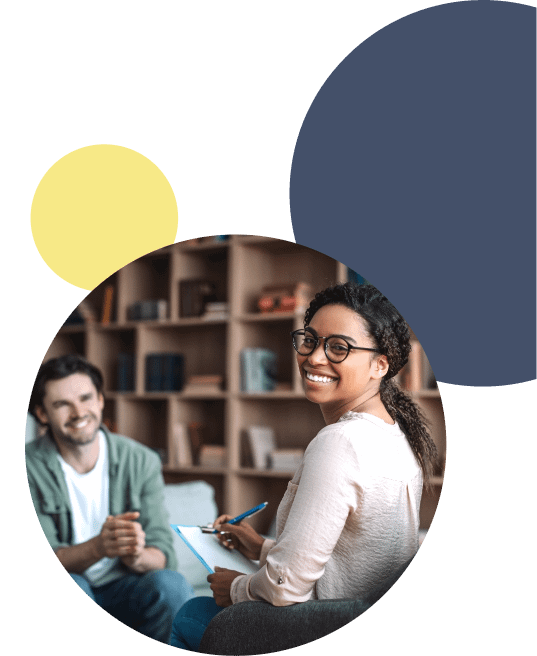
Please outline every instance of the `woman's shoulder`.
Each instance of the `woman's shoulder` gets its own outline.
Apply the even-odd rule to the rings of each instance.
[[[397,423],[389,424],[380,418],[368,413],[359,413],[350,411],[345,414],[335,423],[326,426],[321,429],[316,437],[323,440],[335,437],[339,437],[343,439],[364,439],[373,438],[378,439],[382,437],[389,438],[399,437],[404,435]]]
[[[340,426],[345,431],[350,434],[372,435],[388,437],[405,436],[397,423],[388,423],[378,416],[365,412],[347,411],[339,420],[335,425]]]

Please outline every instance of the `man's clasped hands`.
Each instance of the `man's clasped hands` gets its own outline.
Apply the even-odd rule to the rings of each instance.
[[[98,537],[98,551],[100,557],[120,558],[122,562],[130,568],[136,571],[138,562],[142,559],[145,547],[145,534],[140,523],[136,521],[139,516],[139,512],[133,511],[114,516],[108,516]],[[213,527],[219,532],[217,536],[221,544],[228,550],[236,549],[246,557],[252,560],[259,560],[264,538],[257,533],[250,525],[245,523],[235,524],[226,523],[233,517],[230,515],[221,515],[215,520]],[[219,567],[215,567],[215,572],[207,577],[217,605],[223,607],[232,605],[230,594],[232,580],[244,573]]]

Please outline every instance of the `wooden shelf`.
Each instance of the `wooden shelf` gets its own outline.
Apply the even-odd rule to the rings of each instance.
[[[177,243],[155,251],[127,265],[90,293],[84,301],[101,318],[105,285],[114,286],[113,320],[105,326],[98,321],[61,327],[45,359],[66,353],[81,353],[101,369],[105,379],[105,418],[116,430],[157,450],[165,459],[174,446],[174,425],[200,422],[206,425],[207,443],[226,446],[227,467],[191,467],[163,466],[165,481],[174,482],[202,479],[214,486],[220,511],[237,514],[249,506],[269,499],[271,507],[255,520],[257,530],[266,530],[273,518],[288,481],[294,473],[247,467],[244,455],[244,433],[251,424],[273,426],[279,448],[304,448],[323,425],[321,411],[306,399],[302,390],[289,334],[292,329],[302,326],[303,312],[259,313],[256,303],[264,286],[306,281],[316,291],[331,284],[347,280],[347,267],[327,256],[291,242],[261,236],[233,235],[227,240]],[[145,392],[146,355],[159,352],[178,352],[184,354],[186,377],[193,374],[220,374],[224,379],[224,389],[216,391]],[[441,454],[445,454],[445,428],[439,391],[430,387],[430,371],[419,342],[413,338],[411,358],[401,377],[401,382],[420,406],[431,423],[433,436]],[[288,389],[252,394],[242,392],[240,384],[240,351],[246,347],[267,347],[278,354],[279,381],[288,384]],[[217,300],[229,302],[228,317],[215,320],[180,316],[180,281],[204,278],[214,283]],[[159,320],[129,321],[130,304],[160,298],[167,300],[167,318]],[[118,391],[118,353],[132,354],[136,373],[134,392]],[[443,479],[438,475],[433,481],[433,492],[424,494],[421,527],[427,528],[434,514]]]

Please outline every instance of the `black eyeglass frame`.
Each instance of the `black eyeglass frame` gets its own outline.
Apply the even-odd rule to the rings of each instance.
[[[326,356],[329,361],[338,364],[344,361],[348,356],[351,349],[356,350],[361,350],[382,353],[379,349],[364,347],[353,346],[343,337],[336,335],[332,335],[325,337],[319,336],[309,328],[298,329],[291,332],[293,346],[296,352],[306,357],[312,354],[317,348],[321,339],[324,340],[324,351]],[[336,337],[345,342],[349,349],[343,359],[335,361],[331,359],[327,351],[327,340],[332,337]],[[300,353],[295,344],[295,335],[299,333],[306,333],[306,332],[312,336],[315,341],[313,348],[307,353]]]

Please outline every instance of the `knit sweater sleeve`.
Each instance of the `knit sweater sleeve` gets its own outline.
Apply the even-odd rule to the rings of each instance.
[[[339,539],[349,514],[356,511],[359,503],[359,490],[356,482],[357,458],[353,447],[341,426],[332,425],[323,429],[307,448],[298,485],[291,482],[282,503],[289,510],[283,531],[268,552],[265,563],[258,572],[252,575],[237,577],[233,582],[231,593],[233,603],[248,600],[265,600],[276,606],[284,606],[306,601],[311,598],[316,581],[323,575],[325,567]]]

